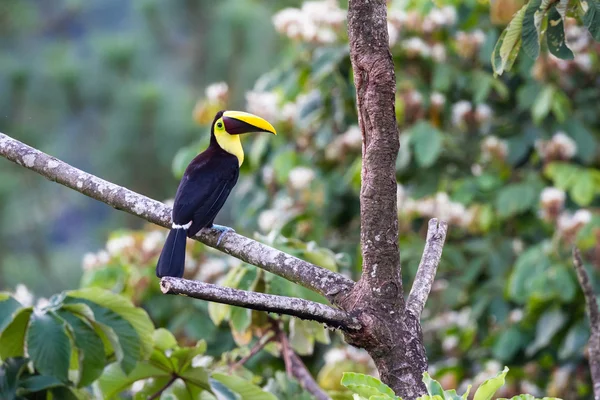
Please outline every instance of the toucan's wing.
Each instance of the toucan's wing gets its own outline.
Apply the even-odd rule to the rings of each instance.
[[[187,168],[179,186],[175,199],[173,210],[173,221],[179,225],[185,225],[192,221],[191,227],[187,231],[188,236],[193,236],[202,228],[210,226],[226,200],[237,181],[239,174],[238,159],[234,156],[221,151],[209,151],[210,149],[197,156]]]

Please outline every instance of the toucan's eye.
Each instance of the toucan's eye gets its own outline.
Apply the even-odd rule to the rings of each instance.
[[[223,126],[222,122],[218,122],[217,124],[217,128],[221,129]]]

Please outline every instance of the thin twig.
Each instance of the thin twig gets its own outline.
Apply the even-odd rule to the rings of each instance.
[[[573,247],[573,259],[575,268],[579,282],[584,294],[587,310],[589,317],[591,332],[590,338],[588,344],[590,371],[594,390],[595,399],[600,400],[600,313],[598,301],[593,289],[588,275],[583,265],[579,249]]]
[[[435,217],[429,221],[426,242],[420,263],[409,295],[407,301],[407,310],[412,313],[415,317],[419,318],[423,310],[433,284],[441,257],[448,227],[446,221],[438,221]]]
[[[295,316],[300,318],[324,323],[331,327],[347,330],[353,330],[361,328],[359,322],[341,310],[319,303],[302,299],[248,291],[230,288],[207,283],[171,277],[163,277],[161,281],[161,291],[166,294],[180,294],[199,299],[264,311]]]
[[[282,348],[282,353],[287,374],[291,377],[295,378],[305,390],[312,394],[318,400],[332,400],[323,389],[316,382],[299,356],[294,351],[291,346],[284,330],[280,328],[279,321],[273,320],[273,328],[280,343]]]
[[[171,228],[171,208],[159,202],[80,170],[60,160],[42,152],[4,134],[0,133],[0,155],[53,181],[121,210],[163,227]],[[202,230],[195,238],[203,243],[265,270],[324,295],[334,303],[338,296],[349,291],[353,287],[354,282],[340,274],[299,259],[293,256],[233,232],[227,233],[219,245],[216,245],[221,232],[211,229]]]
[[[155,393],[149,397],[148,396],[148,400],[152,400],[160,398],[161,394],[169,387],[170,387],[178,377],[178,375],[173,373],[169,381],[164,385]]]
[[[268,331],[265,335],[260,338],[251,349],[249,353],[233,364],[231,365],[230,370],[233,371],[245,364],[247,362],[255,355],[259,352],[269,343],[275,339],[272,331]]]

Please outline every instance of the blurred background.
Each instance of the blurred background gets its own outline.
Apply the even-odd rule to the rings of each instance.
[[[356,125],[355,97],[346,36],[345,1],[180,0],[162,1],[3,0],[0,4],[0,131],[95,175],[161,201],[172,198],[187,163],[208,144],[208,125],[218,109],[246,110],[265,117],[279,129],[277,138],[251,134],[244,138],[246,158],[238,184],[216,222],[356,279],[360,275],[359,206],[361,133]],[[600,177],[598,150],[600,119],[597,108],[600,95],[598,44],[575,22],[566,25],[567,40],[576,55],[572,61],[560,60],[543,52],[537,61],[520,54],[512,72],[494,78],[489,59],[500,32],[524,2],[520,0],[441,0],[433,2],[391,0],[389,4],[388,27],[397,76],[396,108],[401,144],[397,170],[403,275],[409,288],[422,251],[428,218],[437,217],[450,222],[450,233],[423,325],[432,374],[447,388],[476,383],[509,365],[512,371],[503,396],[525,392],[572,398],[591,397],[586,347],[589,329],[582,296],[572,267],[570,252],[573,243],[580,247],[597,292],[600,288],[600,219],[597,212]],[[160,296],[153,269],[166,232],[65,188],[5,160],[0,160],[0,290],[16,291],[22,301],[32,303],[68,288],[99,286],[128,296],[148,311],[156,325],[169,328],[182,343],[205,339],[214,358],[257,339],[264,324],[259,313]],[[326,389],[338,390],[341,371],[374,372],[368,355],[342,345],[339,337],[312,323],[290,322],[291,342]],[[186,277],[236,287],[325,301],[310,292],[190,241]],[[269,375],[282,366],[279,360],[265,352],[249,364],[255,373]]]

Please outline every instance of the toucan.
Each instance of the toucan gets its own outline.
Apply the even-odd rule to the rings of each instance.
[[[211,126],[210,143],[206,150],[195,157],[186,168],[176,193],[172,213],[172,226],[158,260],[156,271],[157,277],[182,277],[184,272],[186,236],[191,238],[204,228],[212,228],[221,231],[218,244],[226,233],[234,230],[228,227],[214,224],[213,221],[225,202],[238,179],[240,167],[244,160],[244,153],[241,143],[240,134],[251,132],[267,132],[276,135],[274,127],[266,120],[250,113],[235,111],[218,111]]]

